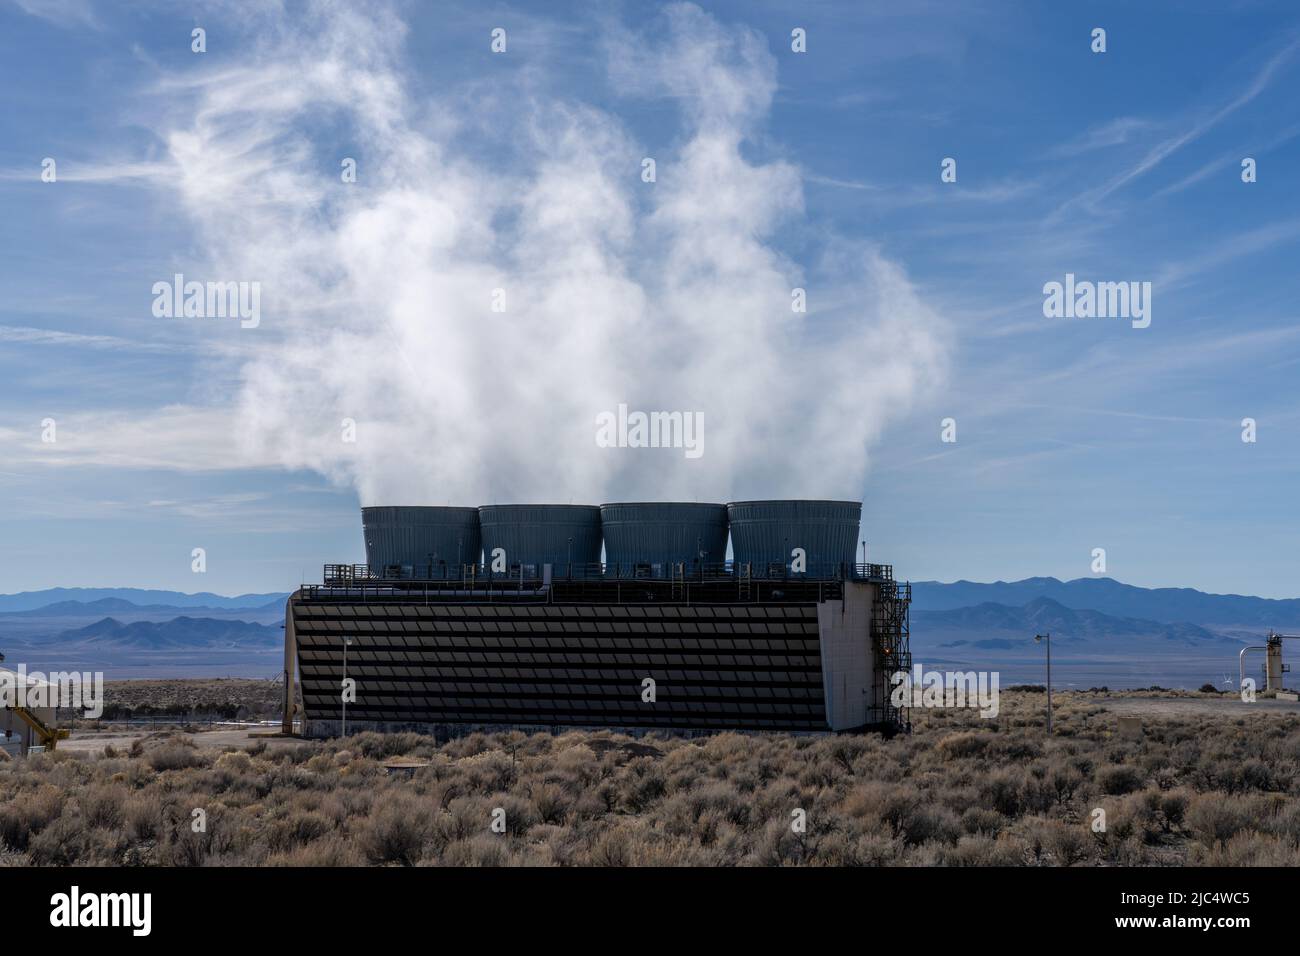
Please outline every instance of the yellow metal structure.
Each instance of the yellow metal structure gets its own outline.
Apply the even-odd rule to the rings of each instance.
[[[58,740],[67,739],[71,733],[66,729],[49,728],[32,712],[26,707],[12,707],[12,711],[30,727],[47,751],[55,750]]]

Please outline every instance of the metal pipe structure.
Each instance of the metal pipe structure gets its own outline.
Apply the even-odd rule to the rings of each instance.
[[[1282,641],[1288,639],[1300,639],[1300,635],[1283,634],[1270,630],[1267,640],[1266,675],[1266,690],[1284,691],[1283,676],[1289,669],[1283,662],[1282,655]]]
[[[1267,651],[1266,646],[1249,646],[1242,648],[1239,654],[1239,691],[1245,679],[1244,664],[1244,654],[1248,651],[1252,650]]]

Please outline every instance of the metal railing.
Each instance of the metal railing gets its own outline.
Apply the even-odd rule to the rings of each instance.
[[[773,563],[762,565],[737,565],[733,562],[717,563],[658,563],[606,564],[598,563],[552,564],[551,577],[554,581],[606,579],[683,581],[754,580],[835,580],[854,579],[890,583],[894,581],[892,566],[881,564],[812,565],[804,572],[793,573],[788,565]],[[365,564],[324,564],[322,582],[327,585],[372,584],[391,581],[456,582],[463,584],[507,582],[515,580],[537,581],[543,579],[543,566],[535,564],[511,564],[504,570],[493,570],[492,565],[450,565],[444,562],[433,562],[422,565],[389,565],[377,570]]]

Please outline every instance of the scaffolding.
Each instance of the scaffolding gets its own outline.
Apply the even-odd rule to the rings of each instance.
[[[909,616],[911,596],[911,583],[899,584],[893,580],[892,571],[879,579],[872,611],[871,642],[874,655],[874,703],[872,709],[872,723],[884,727],[892,727],[897,732],[911,733],[910,711],[906,704],[900,707],[895,705],[891,697],[896,686],[893,680],[894,674],[910,672],[912,666]]]

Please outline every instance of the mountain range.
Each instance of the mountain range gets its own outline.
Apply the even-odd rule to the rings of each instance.
[[[1019,650],[1030,653],[1033,634],[1050,633],[1055,644],[1065,651],[1114,653],[1118,648],[1142,649],[1143,653],[1179,653],[1187,651],[1236,652],[1242,641],[1194,624],[1161,622],[1136,618],[1118,617],[1091,610],[1075,610],[1047,597],[1039,597],[1018,608],[993,602],[946,610],[917,610],[910,615],[914,647],[959,648],[986,650]]]
[[[287,595],[261,605],[212,606],[208,605],[149,604],[139,604],[123,598],[105,598],[89,601],[65,600],[42,606],[23,610],[0,611],[0,615],[12,618],[24,617],[33,618],[68,616],[82,616],[94,614],[110,614],[116,612],[138,613],[142,612],[159,613],[170,613],[185,612],[191,614],[205,612],[227,614],[231,612],[252,611],[259,612],[273,610],[282,613]]]
[[[281,646],[283,633],[280,628],[250,622],[181,616],[164,622],[139,621],[127,623],[108,617],[81,628],[67,630],[57,635],[55,641],[62,644],[92,645],[97,649],[112,647],[140,649],[200,649]]]
[[[1250,596],[1215,594],[1184,588],[1143,588],[1125,584],[1108,577],[1084,578],[1065,581],[1050,577],[1036,577],[1013,582],[980,583],[962,580],[952,583],[929,581],[913,582],[913,611],[936,611],[975,606],[990,602],[1019,608],[1039,598],[1047,598],[1069,609],[1097,611],[1108,615],[1169,623],[1267,628],[1300,628],[1300,599],[1269,599]]]
[[[0,613],[28,611],[39,609],[48,610],[51,606],[67,602],[83,604],[104,600],[124,602],[132,607],[211,608],[215,609],[262,608],[277,603],[282,607],[289,593],[246,594],[229,597],[208,592],[188,593],[175,591],[131,588],[69,588],[60,587],[34,591],[28,591],[0,596]]]

